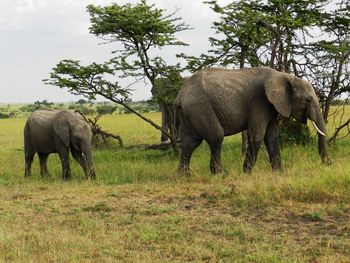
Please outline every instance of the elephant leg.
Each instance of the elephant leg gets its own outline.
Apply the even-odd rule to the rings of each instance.
[[[248,146],[244,163],[243,170],[243,171],[248,173],[251,172],[252,169],[257,159],[257,155],[261,145],[262,141],[257,141],[251,140],[253,141],[248,142]]]
[[[268,152],[272,170],[280,170],[281,168],[281,160],[280,151],[278,143],[278,135],[279,133],[277,121],[272,122],[268,125],[264,139],[265,144]]]
[[[179,165],[178,170],[180,174],[190,175],[189,168],[190,160],[193,152],[201,143],[204,139],[196,139],[189,137],[191,136],[185,136],[187,137],[182,136],[181,143],[181,156]]]
[[[249,128],[247,132],[248,136],[248,145],[246,153],[243,167],[243,171],[250,173],[257,159],[257,156],[260,149],[263,137],[264,136],[258,136],[258,134],[255,134],[251,131],[254,129],[249,130]]]
[[[76,148],[71,147],[71,152],[74,159],[79,163],[83,170],[86,177],[88,177],[89,173],[88,172],[88,168],[87,163],[85,159],[84,157],[83,159],[82,152],[75,149]]]
[[[210,147],[211,154],[210,167],[211,173],[214,174],[222,172],[221,152],[221,151],[223,139],[223,137],[220,141],[214,142],[208,142],[208,143]]]
[[[71,176],[71,172],[69,160],[69,148],[65,147],[60,147],[60,149],[56,149],[59,151],[57,151],[61,160],[62,168],[62,178],[65,180],[69,179]]]
[[[31,167],[35,153],[29,152],[25,152],[25,177],[30,176],[31,174]]]
[[[47,167],[47,162],[48,156],[49,154],[38,153],[40,164],[40,169],[41,175],[42,177],[49,176],[48,170]]]
[[[248,146],[248,137],[246,129],[245,131],[241,132],[242,142],[241,147],[241,151],[243,157],[246,153]]]

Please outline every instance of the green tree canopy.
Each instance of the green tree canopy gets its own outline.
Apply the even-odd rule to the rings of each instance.
[[[302,53],[302,48],[305,43],[305,36],[309,35],[309,30],[313,27],[319,24],[323,14],[323,8],[328,0],[271,0],[267,1],[257,0],[245,0],[235,1],[225,6],[220,6],[216,0],[206,2],[211,8],[215,12],[220,15],[219,20],[212,23],[216,33],[216,37],[210,37],[209,40],[212,47],[207,53],[197,57],[182,55],[188,62],[188,70],[195,71],[205,66],[218,65],[227,67],[260,66],[267,66],[282,71],[288,72],[292,71],[295,67],[296,58]]]
[[[43,80],[45,83],[63,88],[67,88],[71,94],[82,95],[90,99],[95,99],[98,94],[112,101],[122,105],[132,112],[137,113],[127,105],[132,91],[131,86],[135,81],[143,80],[155,86],[155,78],[172,75],[174,71],[180,71],[180,64],[169,65],[164,61],[162,57],[154,55],[156,51],[167,46],[182,45],[187,45],[175,38],[175,33],[189,29],[179,18],[174,17],[176,12],[166,15],[165,10],[156,8],[155,5],[149,5],[146,0],[142,0],[136,4],[127,4],[123,5],[115,4],[103,7],[91,5],[87,6],[91,21],[90,32],[105,41],[105,43],[114,44],[115,48],[111,59],[103,64],[93,63],[87,66],[81,65],[79,61],[70,59],[63,60],[57,64],[50,75],[50,79]],[[115,79],[121,78],[132,77],[132,83],[125,87],[121,87]],[[158,125],[138,114],[137,114],[158,129],[162,129]],[[171,136],[166,132],[162,130],[169,138]]]
[[[171,66],[167,65],[161,56],[150,56],[152,49],[159,49],[167,46],[182,45],[187,45],[183,42],[176,39],[175,34],[176,33],[190,28],[182,22],[180,18],[174,17],[175,13],[168,15],[164,15],[165,10],[156,8],[155,5],[149,5],[143,0],[139,3],[134,5],[130,4],[122,5],[114,4],[104,7],[90,5],[86,8],[90,14],[91,20],[90,32],[108,42],[121,44],[122,48],[114,51],[115,56],[111,59],[111,63],[116,70],[121,70],[123,73],[122,77],[129,77],[129,76],[142,78],[146,77],[153,86],[155,78],[165,74],[169,68],[179,68],[179,65]]]
[[[325,12],[324,16],[319,25],[323,33],[321,37],[310,42],[304,48],[304,55],[306,63],[300,65],[300,70],[313,84],[321,101],[323,114],[325,121],[328,120],[330,108],[332,101],[346,94],[349,95],[350,89],[350,3],[347,1],[342,1],[337,4],[335,9]]]

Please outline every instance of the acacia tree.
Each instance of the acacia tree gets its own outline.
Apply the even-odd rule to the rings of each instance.
[[[156,102],[161,112],[162,126],[162,130],[170,131],[170,135],[175,138],[179,138],[178,128],[176,124],[176,112],[175,99],[180,89],[184,85],[184,80],[177,70],[169,72],[168,76],[155,79],[155,83],[151,90],[153,98],[151,102]],[[164,143],[169,139],[161,133],[161,142]]]
[[[122,5],[114,4],[104,7],[91,5],[87,6],[91,21],[90,32],[110,44],[115,44],[116,48],[113,52],[113,56],[109,61],[102,64],[93,63],[87,66],[81,65],[79,61],[73,60],[63,60],[57,64],[50,75],[50,79],[43,80],[45,83],[68,89],[72,94],[82,95],[91,99],[95,99],[98,94],[125,107],[164,133],[171,141],[174,149],[176,149],[174,137],[162,130],[160,126],[147,119],[128,106],[131,90],[130,85],[126,87],[121,87],[117,81],[112,81],[113,77],[124,78],[132,78],[133,82],[142,80],[147,82],[154,86],[156,78],[158,77],[171,75],[173,71],[180,71],[180,65],[167,65],[165,61],[159,56],[154,56],[154,51],[167,46],[182,45],[187,45],[176,39],[175,34],[176,33],[190,28],[182,22],[180,18],[174,17],[175,13],[168,15],[164,14],[165,10],[161,9],[157,9],[154,5],[148,5],[146,0],[142,0],[135,5],[129,4]]]
[[[220,6],[216,0],[206,2],[212,10],[220,15],[219,20],[214,22],[213,24],[217,37],[210,37],[209,40],[212,47],[208,52],[197,57],[189,56],[183,54],[179,55],[188,61],[188,70],[195,71],[205,66],[217,65],[236,68],[246,66],[268,66],[277,70],[287,72],[291,72],[293,68],[293,64],[297,61],[296,57],[303,53],[303,47],[306,40],[305,36],[310,35],[309,30],[311,27],[317,25],[322,17],[322,9],[328,0],[308,0],[304,1],[296,0],[271,0],[267,1],[257,0],[245,0],[235,1],[225,6]]]
[[[301,70],[305,75],[313,84],[316,88],[316,92],[320,99],[322,113],[326,123],[328,122],[331,115],[330,110],[332,102],[336,99],[340,98],[349,97],[350,93],[350,3],[347,1],[340,1],[335,9],[325,13],[324,18],[320,25],[324,33],[320,39],[309,44],[306,48],[305,58],[306,64],[300,64]],[[335,145],[339,132],[346,127],[350,130],[350,118],[346,119],[340,118],[338,125],[334,133],[329,140]],[[339,113],[343,115],[344,109],[340,106],[332,113],[335,117]]]
[[[343,1],[338,4],[338,8],[325,14],[323,20],[320,25],[324,33],[321,39],[310,43],[305,49],[305,56],[306,64],[300,64],[301,71],[314,85],[321,102],[323,117],[327,123],[330,111],[330,107],[333,100],[349,92],[350,92],[350,3],[347,1]]]
[[[222,38],[213,37],[209,37],[209,41],[212,48],[207,53],[202,54],[198,57],[194,56],[189,56],[183,53],[178,56],[186,59],[188,64],[187,69],[194,72],[202,68],[215,65],[229,67],[242,68],[247,65],[254,66],[259,66],[263,64],[258,54],[258,50],[268,43],[270,38],[269,34],[266,34],[266,30],[257,30],[257,22],[262,19],[263,13],[256,7],[260,4],[260,0],[247,0],[235,1],[225,6],[220,6],[216,0],[204,2],[216,13],[220,15],[219,21],[213,22],[212,28],[215,29],[215,34]]]

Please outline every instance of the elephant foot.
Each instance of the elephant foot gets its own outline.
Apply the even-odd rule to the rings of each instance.
[[[190,175],[190,170],[188,166],[179,165],[178,172],[179,175],[182,176],[188,176],[188,178],[191,174]]]
[[[272,171],[275,172],[282,171],[282,167],[280,163],[278,164],[271,164]]]
[[[322,155],[322,163],[323,163],[327,165],[331,165],[332,163],[332,162],[328,155],[324,155],[323,157]]]
[[[251,173],[252,171],[252,167],[245,164],[244,164],[243,168],[243,172],[246,173]]]
[[[70,173],[67,173],[63,174],[62,178],[63,176],[63,180],[70,180],[71,176],[71,174]]]
[[[92,179],[90,180],[95,180],[96,179],[96,175],[94,171],[90,171],[88,174],[87,173],[85,177],[87,180]]]
[[[25,171],[24,176],[26,177],[30,177],[31,175],[31,162],[29,165],[26,160],[25,167]]]
[[[282,172],[283,171],[282,167],[272,167],[272,172]]]
[[[50,173],[46,172],[42,172],[41,175],[42,178],[50,178],[51,177]]]
[[[216,175],[214,174],[219,174],[223,172],[223,170],[221,166],[216,166],[214,167],[210,167],[211,173],[211,174]]]

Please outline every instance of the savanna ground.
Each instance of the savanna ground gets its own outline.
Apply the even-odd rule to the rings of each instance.
[[[132,145],[158,143],[160,133],[133,115],[103,116],[100,121],[103,128],[121,136],[125,144],[124,148],[115,147],[94,150],[94,158],[97,175],[96,181],[84,181],[81,169],[71,159],[73,178],[68,182],[62,181],[60,163],[56,155],[49,156],[50,178],[40,178],[37,156],[33,165],[33,177],[24,179],[23,136],[24,118],[0,120],[0,262],[214,262],[350,262],[350,138],[339,141],[337,148],[329,148],[333,163],[330,167],[321,164],[317,151],[316,142],[306,146],[284,147],[282,151],[283,172],[271,173],[266,151],[262,150],[252,175],[242,173],[242,159],[240,153],[240,136],[226,137],[223,148],[223,162],[225,173],[213,177],[209,172],[209,149],[204,142],[195,153],[191,165],[192,177],[178,177],[177,170],[178,159],[171,151],[149,150],[140,149]],[[150,113],[146,116],[159,123],[160,114]],[[330,122],[329,134],[333,132]]]

